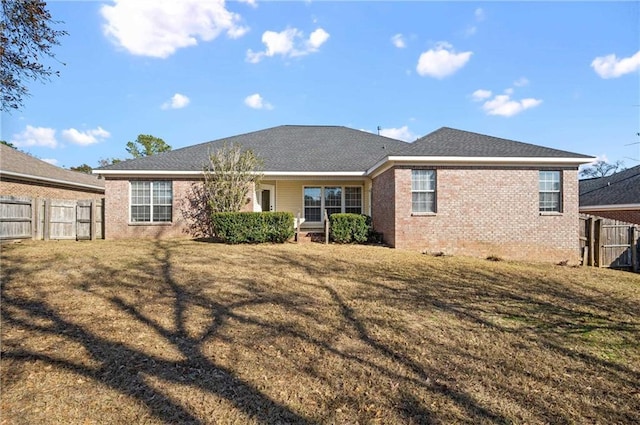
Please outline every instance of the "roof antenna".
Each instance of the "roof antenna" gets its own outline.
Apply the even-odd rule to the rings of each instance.
[[[377,126],[377,135],[381,135],[380,134],[381,127],[379,126]]]

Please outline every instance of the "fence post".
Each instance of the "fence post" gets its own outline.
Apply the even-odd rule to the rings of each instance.
[[[637,254],[638,249],[638,245],[640,245],[640,238],[636,243],[636,227],[631,225],[629,229],[631,257],[632,267],[633,272],[638,272],[639,268],[638,253]]]
[[[598,267],[602,267],[601,263],[602,257],[602,248],[601,244],[602,228],[602,223],[601,219],[596,219],[594,225],[594,266]]]
[[[37,211],[38,204],[36,198],[31,198],[31,230],[32,240],[35,240],[37,236],[37,216],[38,218]]]
[[[44,216],[43,235],[43,239],[46,240],[50,240],[50,232],[51,210],[51,200],[49,199],[44,199]]]
[[[594,259],[595,254],[594,252],[595,236],[594,232],[595,228],[593,217],[589,217],[587,220],[587,249],[589,252],[587,260],[587,265],[591,266],[595,266],[595,257]]]
[[[90,200],[90,240],[96,240],[96,235],[97,231],[96,224],[96,216],[97,208],[95,199]]]

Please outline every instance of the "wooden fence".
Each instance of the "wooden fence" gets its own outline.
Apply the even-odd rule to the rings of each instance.
[[[26,239],[55,240],[67,239],[74,240],[102,239],[104,235],[104,200],[56,200],[37,198],[6,196],[0,196],[0,240]]]
[[[582,252],[583,265],[628,269],[636,272],[640,271],[640,226],[615,220],[587,215],[580,215],[580,244]]]

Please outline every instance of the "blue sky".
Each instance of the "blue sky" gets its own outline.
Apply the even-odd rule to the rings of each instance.
[[[127,158],[126,143],[141,134],[152,134],[176,148],[284,124],[340,125],[375,132],[379,125],[382,134],[411,141],[443,126],[447,126],[625,162],[626,167],[640,164],[640,113],[640,7],[638,2],[342,2],[164,1],[49,1],[50,13],[70,35],[62,38],[52,65],[62,75],[45,84],[33,83],[23,109],[2,115],[1,137],[23,150],[59,166],[96,165],[101,158]]]

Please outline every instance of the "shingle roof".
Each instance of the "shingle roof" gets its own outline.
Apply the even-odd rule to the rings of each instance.
[[[80,187],[85,187],[90,186],[98,190],[104,190],[104,180],[96,178],[97,176],[63,169],[50,164],[24,153],[0,143],[0,175],[31,180],[38,180],[51,183],[55,181],[61,184]]]
[[[414,156],[440,156],[463,157],[528,157],[551,158],[581,158],[590,159],[590,156],[545,147],[486,135],[444,127],[443,127],[417,140],[403,151],[401,155]]]
[[[610,176],[583,180],[579,181],[580,200],[579,202],[580,206],[612,205],[633,204],[640,204],[640,165],[634,167],[614,174]]]
[[[99,170],[155,170],[178,171],[201,171],[209,153],[217,150],[225,143],[229,144],[238,143],[260,156],[264,161],[264,170],[275,172],[281,171],[296,172],[324,171],[337,172],[363,171],[394,151],[404,147],[408,143],[366,132],[339,126],[299,126],[285,125],[217,140],[183,148],[147,157],[127,161],[101,168]]]
[[[264,172],[364,172],[388,156],[441,156],[464,157],[524,157],[592,159],[588,156],[444,127],[414,142],[410,143],[340,126],[311,126],[285,125],[195,145],[147,157],[127,161],[101,168],[96,170],[123,171],[201,171],[209,153],[214,152],[225,143],[230,144],[237,143],[259,155],[264,161]]]

